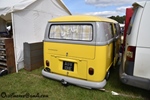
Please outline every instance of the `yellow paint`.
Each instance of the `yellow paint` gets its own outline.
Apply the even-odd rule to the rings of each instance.
[[[79,78],[92,81],[102,81],[105,77],[106,73],[110,67],[112,63],[112,46],[114,45],[110,44],[105,46],[93,46],[77,44],[70,44],[60,43],[48,42],[44,42],[44,61],[49,60],[50,62],[50,68],[53,73],[55,73],[63,75],[67,75],[73,77]],[[62,69],[63,65],[63,61],[67,61],[74,62],[74,71],[70,71],[64,70]],[[94,75],[89,75],[88,70],[90,67],[94,68]],[[45,63],[44,65],[46,67],[47,67]],[[67,57],[66,54],[66,53],[68,53]]]
[[[50,68],[52,73],[54,73],[66,76],[73,77],[80,79],[97,82],[103,81],[106,75],[106,73],[112,65],[114,63],[116,63],[117,56],[117,52],[115,55],[115,59],[113,59],[113,48],[117,49],[114,51],[118,52],[119,48],[119,40],[118,40],[115,42],[117,47],[113,47],[113,42],[109,44],[107,44],[103,46],[88,45],[78,44],[67,43],[53,42],[44,42],[44,67],[48,67]],[[52,20],[49,21],[53,23],[64,22],[89,22],[94,21],[94,22],[98,21],[105,22],[113,23],[117,23],[116,21],[109,19],[100,17],[86,16],[82,16],[76,15],[78,16],[68,16],[56,18]],[[63,70],[63,61],[73,62],[74,64],[74,71]],[[89,75],[89,71],[88,73],[89,68],[93,68],[94,70],[94,75]],[[50,66],[46,66],[46,61],[47,59],[50,63]],[[113,34],[116,34],[113,25]],[[92,34],[97,34],[95,33],[94,33]]]
[[[88,22],[92,21],[97,22],[95,21],[101,22],[99,21],[104,22],[118,23],[114,20],[102,17],[94,16],[78,15],[75,15],[71,16],[64,16],[56,18],[53,19],[48,22]]]

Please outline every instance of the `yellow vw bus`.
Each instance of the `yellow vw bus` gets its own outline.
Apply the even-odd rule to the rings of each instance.
[[[53,19],[48,22],[45,34],[44,43],[44,68],[42,71],[42,75],[51,79],[57,80],[61,82],[61,83],[65,85],[65,84],[69,83],[83,87],[98,89],[102,88],[106,85],[106,81],[108,78],[110,74],[110,67],[116,64],[117,60],[119,56],[120,34],[119,26],[118,22],[115,21],[111,19],[100,17],[93,16],[79,15],[75,15],[73,16],[65,16]]]

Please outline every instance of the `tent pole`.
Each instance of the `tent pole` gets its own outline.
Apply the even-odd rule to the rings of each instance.
[[[16,36],[15,31],[15,26],[14,15],[12,11],[11,15],[12,23],[13,31],[12,29],[13,33],[13,36],[14,48],[15,61],[16,69],[16,73],[18,73],[17,60],[17,54],[16,49],[16,45],[15,34]]]

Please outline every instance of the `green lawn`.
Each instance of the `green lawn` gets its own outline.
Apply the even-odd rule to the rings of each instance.
[[[43,77],[41,74],[42,67],[40,68],[35,70],[31,72],[24,70],[24,69],[19,71],[19,73],[15,73],[0,77],[0,100],[4,100],[2,99],[9,100],[18,100],[22,99],[27,100],[25,99],[34,100],[36,99],[41,100],[149,100],[150,98],[149,93],[150,95],[150,92],[148,91],[133,87],[122,84],[119,80],[118,73],[118,69],[113,70],[111,74],[111,76],[106,85],[105,88],[106,91],[96,90],[91,90],[72,85],[70,85],[67,87],[62,86],[60,82]],[[121,95],[112,95],[111,91],[114,91],[120,94]],[[28,97],[28,95],[29,94],[33,97]]]

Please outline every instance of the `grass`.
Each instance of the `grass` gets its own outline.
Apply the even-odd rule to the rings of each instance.
[[[62,86],[60,82],[43,77],[41,74],[42,67],[40,68],[35,70],[31,72],[24,70],[24,69],[19,71],[19,73],[15,73],[0,77],[0,100],[4,100],[2,99],[8,100],[12,99],[14,100],[18,100],[22,99],[27,100],[25,99],[33,100],[37,100],[35,99],[42,100],[149,100],[150,98],[149,94],[150,92],[149,91],[137,88],[122,84],[119,80],[118,71],[118,69],[113,70],[111,74],[111,76],[106,85],[105,88],[106,91],[96,90],[91,90],[87,89],[72,85],[70,85],[67,87]],[[111,91],[114,91],[120,94],[121,95],[112,95]],[[33,97],[23,97],[24,95],[28,95],[29,94]],[[40,96],[47,96],[45,97],[38,97]],[[6,96],[7,94],[7,98]]]

